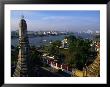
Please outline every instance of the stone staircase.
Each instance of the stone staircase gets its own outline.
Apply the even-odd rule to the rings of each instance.
[[[98,53],[97,56],[93,63],[88,66],[87,69],[87,77],[99,77],[100,75],[100,55]]]

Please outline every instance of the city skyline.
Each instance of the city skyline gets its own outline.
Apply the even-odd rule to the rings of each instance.
[[[89,30],[94,31],[99,31],[100,29],[100,11],[96,10],[98,11],[92,10],[94,11],[79,10],[81,11],[75,10],[77,11],[73,10],[12,10],[11,13],[11,30],[18,30],[19,28],[18,23],[19,25],[19,20],[21,19],[21,15],[24,15],[25,20],[27,21],[28,27],[28,31],[40,31],[38,30],[44,31],[48,30],[63,31],[72,31],[76,32],[81,31],[85,31]]]

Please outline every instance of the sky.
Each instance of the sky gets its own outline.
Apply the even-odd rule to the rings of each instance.
[[[48,31],[52,30],[59,31],[70,31],[77,32],[90,30],[93,31],[99,31],[100,29],[100,11],[92,10],[12,10],[11,13],[11,30],[18,30],[19,28],[19,22],[21,18],[21,15],[24,15],[24,19],[26,20],[27,24],[27,30],[30,31]]]

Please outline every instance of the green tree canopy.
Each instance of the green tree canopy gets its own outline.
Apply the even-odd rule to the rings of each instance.
[[[69,45],[69,52],[71,53],[70,60],[71,58],[70,65],[71,65],[80,69],[82,69],[83,68],[85,64],[87,59],[89,58],[90,52],[90,45],[91,41],[87,39],[83,39],[78,37],[77,38],[73,35],[68,37]]]

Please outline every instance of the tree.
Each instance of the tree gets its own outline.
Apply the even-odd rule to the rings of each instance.
[[[19,52],[18,46],[14,47],[15,46],[11,45],[11,64],[15,64],[17,62],[18,56],[18,50]]]
[[[45,51],[47,51],[47,52],[50,56],[54,56],[55,60],[56,60],[60,63],[62,63],[64,59],[64,54],[60,52],[59,46],[60,48],[61,44],[61,41],[58,40],[53,42],[49,45],[47,46],[45,46]]]
[[[37,50],[35,46],[31,46],[30,51],[30,63],[31,67],[33,67],[37,65],[41,65],[42,64],[41,61],[41,57],[42,53],[38,51]]]
[[[68,63],[73,67],[74,64],[74,68],[75,67],[79,69],[82,69],[85,65],[86,62],[89,57],[90,53],[90,45],[91,41],[85,39],[85,40],[81,38],[78,37],[77,39],[75,36],[70,36],[68,37],[69,45],[69,51],[71,55],[70,57],[71,61]]]
[[[52,45],[56,46],[58,49],[61,45],[61,41],[57,40],[53,42]]]
[[[45,47],[45,49],[47,52],[48,53],[51,55],[57,56],[59,52],[59,48],[61,45],[61,41],[57,40],[58,41],[53,42],[49,45]]]

